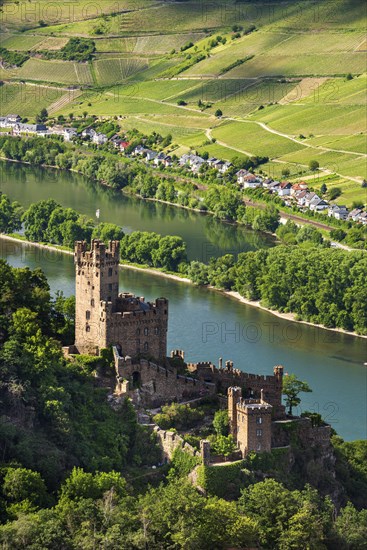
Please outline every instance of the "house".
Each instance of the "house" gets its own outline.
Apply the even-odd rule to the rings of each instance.
[[[13,132],[16,136],[22,133],[27,134],[35,134],[35,133],[39,134],[46,135],[47,131],[47,127],[43,124],[33,124],[23,123],[19,123],[13,126]]]
[[[7,127],[10,125],[7,122],[7,118],[5,117],[0,117],[0,127],[5,128],[3,127]]]
[[[244,169],[240,169],[236,174],[237,178],[237,182],[242,185],[244,182],[244,177],[248,175],[249,173],[248,171]]]
[[[329,217],[333,217],[339,220],[346,220],[348,215],[348,209],[344,206],[334,205],[330,205],[330,206],[328,210],[328,215]]]
[[[139,146],[136,146],[133,152],[133,155],[137,156],[141,156],[145,153],[146,149],[141,145],[137,145]]]
[[[145,151],[146,155],[146,160],[149,161],[154,160],[158,153],[156,151],[150,150],[149,149]]]
[[[274,181],[270,178],[265,178],[267,179],[263,180],[262,185],[264,188],[269,189],[269,188]]]
[[[73,138],[77,136],[77,129],[72,127],[68,128],[64,128],[62,134],[65,142],[70,142]]]
[[[21,118],[19,115],[15,114],[10,114],[6,116],[6,120],[7,126],[12,126],[21,122]]]
[[[160,151],[154,159],[154,163],[156,166],[161,165],[165,166],[165,167],[173,165],[172,164],[172,158],[164,153]]]
[[[276,181],[272,181],[268,186],[268,190],[272,193],[274,193],[278,191],[280,184],[280,182]]]
[[[321,211],[327,209],[329,205],[328,206],[328,202],[322,199],[320,199],[317,195],[310,201],[309,205],[309,209],[312,211]]]
[[[290,193],[292,196],[296,194],[299,191],[308,190],[308,187],[306,183],[305,182],[302,182],[292,185]]]
[[[305,198],[305,206],[308,207],[313,199],[320,199],[320,197],[314,192],[307,192]]]
[[[209,167],[213,167],[214,166],[217,161],[218,163],[218,159],[217,159],[214,157],[207,159],[207,165],[208,163]]]
[[[218,168],[221,173],[226,173],[232,165],[233,164],[228,161],[225,162],[221,164],[223,165],[219,168]]]
[[[249,188],[254,188],[261,187],[262,185],[262,179],[250,173],[243,177],[243,187],[244,189]]]
[[[356,222],[360,220],[359,219],[362,213],[362,210],[357,208],[356,208],[352,210],[347,217],[348,220],[351,220]]]
[[[122,141],[119,143],[119,147],[121,152],[125,152],[125,150],[129,147],[130,143],[126,141]]]
[[[180,166],[184,166],[189,163],[190,154],[185,154],[181,156],[179,160],[179,164]]]
[[[117,134],[115,134],[110,140],[110,141],[115,148],[120,148],[120,144],[122,140],[121,138],[122,137]]]
[[[108,140],[107,136],[105,134],[96,132],[93,136],[92,138],[92,142],[98,145],[101,145],[107,142]]]
[[[362,212],[359,217],[358,221],[364,225],[367,225],[367,212]]]
[[[279,196],[287,196],[291,194],[292,184],[289,182],[281,182],[277,190]]]
[[[85,138],[89,137],[88,138],[92,139],[96,133],[96,131],[92,128],[87,128],[82,131],[81,135],[84,139]]]
[[[298,205],[298,206],[302,207],[306,205],[305,204],[307,192],[308,191],[304,190],[302,191],[297,191],[294,196],[295,199]]]

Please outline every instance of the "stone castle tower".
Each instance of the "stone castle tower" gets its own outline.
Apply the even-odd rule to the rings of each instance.
[[[230,432],[242,453],[243,458],[251,451],[259,452],[271,450],[271,442],[272,406],[264,401],[262,389],[260,399],[242,399],[242,391],[240,387],[230,387],[228,390],[228,412],[230,428]]]
[[[91,250],[87,249],[86,241],[76,241],[74,257],[76,270],[76,312],[75,347],[79,353],[97,355],[102,349],[112,345],[118,346],[123,356],[137,357],[142,356],[151,357],[162,362],[166,359],[167,351],[168,301],[164,298],[159,298],[153,303],[145,302],[144,298],[127,293],[119,294],[119,241],[111,241],[107,247],[102,241],[96,239],[91,242]]]

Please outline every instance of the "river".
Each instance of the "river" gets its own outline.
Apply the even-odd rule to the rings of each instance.
[[[312,387],[313,393],[304,394],[299,411],[308,410],[319,412],[345,440],[367,438],[367,369],[363,364],[367,359],[367,341],[340,333],[324,330],[279,319],[269,313],[243,304],[223,294],[139,271],[120,269],[120,288],[151,299],[160,296],[168,297],[170,305],[168,349],[184,349],[188,361],[209,360],[218,365],[218,358],[232,359],[236,367],[248,372],[270,374],[274,365],[283,364],[286,372],[295,373]],[[210,217],[173,209],[160,209],[161,205],[121,198],[88,185],[79,178],[59,177],[57,186],[54,171],[40,171],[42,176],[37,187],[37,171],[22,167],[21,171],[8,170],[0,189],[25,205],[32,201],[52,197],[64,205],[92,213],[95,207],[92,197],[98,198],[98,205],[108,220],[136,229],[144,229],[183,235],[192,235],[190,250],[193,258],[200,248],[195,245],[195,234],[203,242],[216,246],[218,242],[205,232]],[[52,291],[62,290],[66,296],[74,293],[74,270],[72,257],[61,253],[54,253],[26,245],[0,240],[0,255],[14,266],[42,267],[47,277]],[[243,243],[243,250],[261,247],[263,236],[255,237],[249,232],[249,242]],[[214,223],[219,234],[224,235],[221,245],[231,241],[226,229],[232,231],[237,228]],[[121,211],[125,212],[125,225],[118,221]],[[156,217],[159,213],[168,212],[171,219]],[[238,246],[248,234],[244,233],[235,241]],[[266,239],[262,246],[270,246]]]
[[[20,202],[26,208],[32,203],[45,199],[52,198],[63,206],[72,208],[95,220],[96,209],[100,209],[100,221],[114,223],[122,227],[128,233],[135,230],[152,231],[165,235],[179,235],[186,241],[188,258],[207,262],[213,256],[217,257],[229,253],[235,253],[273,246],[275,241],[271,236],[238,226],[221,222],[208,215],[152,201],[145,201],[99,185],[76,173],[28,166],[15,163],[0,161],[0,190],[12,199]]]

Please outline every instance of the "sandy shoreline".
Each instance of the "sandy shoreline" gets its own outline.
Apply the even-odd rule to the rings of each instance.
[[[359,338],[367,339],[367,335],[360,335],[356,333],[339,328],[329,328],[322,325],[296,319],[295,314],[291,313],[282,313],[262,306],[259,301],[252,301],[245,298],[235,291],[227,291],[216,288],[210,285],[207,289],[213,290],[229,297],[237,300],[246,305],[260,309],[269,313],[279,318],[293,322],[302,324],[321,329],[340,333]],[[128,269],[147,273],[167,278],[179,282],[187,284],[193,284],[190,279],[167,273],[151,268],[140,267],[129,264],[120,263],[119,267],[123,269]],[[59,252],[70,255],[75,255],[71,250],[62,249],[55,246],[19,239],[15,237],[0,233],[0,240],[4,240],[48,250],[55,252]]]

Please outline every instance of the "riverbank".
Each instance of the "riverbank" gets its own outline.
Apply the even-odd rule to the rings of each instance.
[[[321,325],[297,319],[294,313],[284,313],[265,307],[258,301],[252,301],[245,298],[235,291],[230,291],[222,290],[209,285],[206,289],[221,293],[246,305],[260,309],[269,313],[276,317],[296,323],[303,324],[316,328],[344,334],[358,338],[367,339],[367,335],[361,335],[354,332],[345,330],[340,328],[332,328]],[[194,284],[191,280],[186,277],[182,277],[174,274],[165,272],[148,266],[140,266],[123,262],[120,262],[120,268],[144,272],[156,276],[162,277],[187,284]],[[24,238],[13,235],[0,234],[0,239],[19,244],[24,244],[31,247],[35,247],[53,252],[58,252],[69,255],[74,255],[73,251],[67,249],[59,246],[28,241]]]

